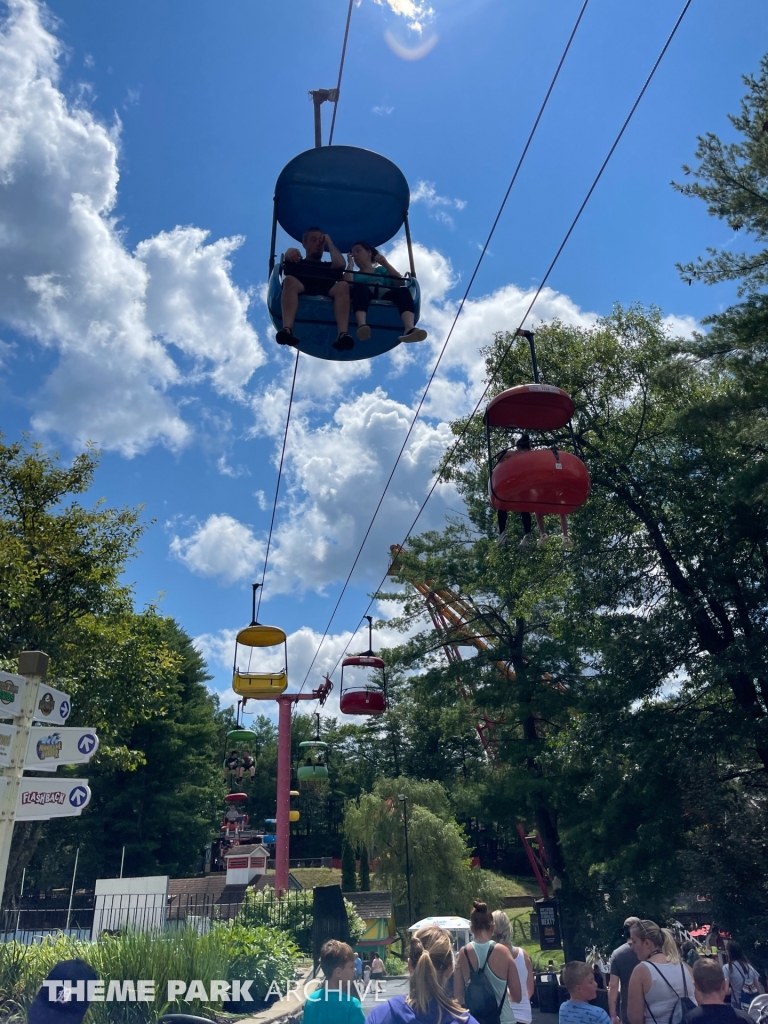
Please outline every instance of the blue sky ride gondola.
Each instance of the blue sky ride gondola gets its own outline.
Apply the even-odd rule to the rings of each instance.
[[[390,241],[404,225],[410,266],[404,277],[404,287],[408,288],[414,301],[415,321],[419,320],[420,292],[416,279],[408,220],[410,190],[404,175],[390,160],[369,150],[346,146],[322,146],[299,154],[284,167],[276,182],[269,269],[268,310],[276,331],[283,327],[281,304],[284,270],[284,255],[278,259],[275,251],[277,224],[300,243],[305,230],[316,226],[328,234],[341,253],[348,253],[355,242],[362,240],[376,247]],[[370,305],[367,322],[371,328],[371,339],[356,342],[350,351],[338,351],[332,347],[338,335],[332,300],[327,296],[301,294],[295,325],[299,350],[314,357],[336,360],[358,360],[382,354],[396,346],[403,332],[403,324],[397,308],[393,303],[377,298]],[[391,287],[391,283],[384,277],[384,288]]]

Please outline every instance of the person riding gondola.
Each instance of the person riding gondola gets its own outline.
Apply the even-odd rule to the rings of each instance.
[[[248,750],[244,750],[240,762],[237,773],[238,780],[242,780],[244,776],[245,771],[248,771],[251,779],[255,779],[255,762]]]
[[[524,433],[517,441],[514,448],[502,453],[498,460],[498,465],[509,458],[513,458],[517,452],[526,452],[532,450],[529,434]],[[524,535],[520,543],[521,549],[529,546],[533,542],[532,523],[532,517],[529,512],[524,511],[520,513],[522,520]],[[503,509],[497,509],[497,515],[499,535],[497,543],[500,548],[506,543],[507,538],[506,533],[507,511]],[[535,516],[540,535],[538,545],[543,546],[547,543],[549,536],[546,531],[543,513],[536,512]],[[567,516],[561,513],[559,516],[561,524],[563,547],[570,548],[572,544],[568,530]]]
[[[354,243],[348,256],[347,271],[344,276],[351,285],[351,303],[358,326],[356,332],[358,340],[367,341],[371,336],[371,329],[366,322],[370,302],[376,298],[394,303],[397,307],[404,325],[404,333],[398,337],[400,342],[414,342],[426,340],[428,332],[414,326],[415,308],[411,292],[404,286],[404,279],[372,245],[363,240]]]
[[[237,774],[240,766],[240,759],[237,750],[233,748],[225,762],[225,774],[231,775],[235,774],[238,778]]]
[[[309,227],[303,232],[302,241],[306,255],[302,258],[300,251],[292,247],[285,252],[281,305],[283,326],[276,334],[278,344],[296,346],[300,340],[292,333],[301,293],[311,296],[330,296],[333,300],[338,336],[332,347],[338,351],[348,351],[354,347],[354,341],[348,333],[350,305],[350,289],[347,281],[341,280],[345,264],[344,257],[334,244],[330,236],[317,227]],[[326,247],[332,256],[330,262],[322,261]]]

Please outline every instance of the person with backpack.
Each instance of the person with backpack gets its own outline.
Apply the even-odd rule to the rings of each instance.
[[[660,928],[654,921],[641,920],[630,927],[629,944],[637,956],[639,962],[630,978],[628,998],[628,1016],[630,1024],[683,1024],[686,1014],[696,1006],[692,973],[688,965],[681,962],[674,937],[669,930]]]
[[[474,1018],[481,1024],[516,1024],[512,1004],[521,1004],[522,990],[519,971],[510,950],[504,945],[493,941],[494,922],[493,916],[485,903],[475,900],[470,918],[470,928],[474,940],[462,948],[459,954],[454,979],[454,993],[459,1003],[466,1006]]]
[[[732,1005],[746,1010],[757,995],[761,994],[763,990],[758,973],[745,956],[739,943],[733,940],[727,940],[725,944],[726,962],[723,966],[722,972],[730,987],[731,997],[730,1001]]]
[[[366,1024],[448,1024],[480,1024],[456,1000],[447,994],[446,986],[454,972],[454,963],[452,937],[448,931],[433,925],[421,928],[411,936],[408,960],[410,974],[408,996],[394,996],[385,1003],[376,1005],[367,1018]]]

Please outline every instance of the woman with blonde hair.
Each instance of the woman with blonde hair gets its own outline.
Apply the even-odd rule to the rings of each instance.
[[[408,996],[395,996],[386,1002],[375,1007],[367,1017],[367,1024],[456,1024],[479,1024],[455,999],[448,996],[444,987],[454,971],[453,947],[450,933],[436,926],[426,926],[412,935],[408,960],[410,978]]]
[[[497,910],[492,913],[493,923],[492,940],[507,947],[510,951],[520,978],[521,998],[519,1002],[508,1001],[514,1018],[518,1024],[531,1024],[532,1019],[531,998],[534,992],[535,985],[532,964],[529,954],[521,947],[516,947],[512,944],[510,921],[506,913],[501,910]]]
[[[640,962],[634,969],[630,979],[627,1006],[627,1014],[631,1024],[679,1024],[685,1010],[696,1004],[692,974],[688,965],[682,962],[672,933],[649,920],[641,920],[630,927],[629,944]]]

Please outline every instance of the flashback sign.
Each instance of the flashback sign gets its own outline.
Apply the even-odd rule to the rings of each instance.
[[[25,677],[5,672],[0,672],[0,718],[17,716],[21,709],[21,700],[26,682]]]
[[[86,779],[46,779],[30,777],[25,777],[20,780],[20,785],[16,808],[15,820],[47,820],[54,817],[79,816],[91,800],[91,792]],[[8,779],[4,777],[0,779],[0,794],[8,783]]]
[[[24,768],[40,771],[55,771],[58,765],[86,764],[98,749],[99,743],[98,738],[94,730],[86,727],[52,728],[40,726],[35,726],[30,729]]]
[[[71,701],[69,695],[50,686],[44,682],[39,682],[33,715],[34,720],[41,723],[53,725],[64,725],[71,714]]]

